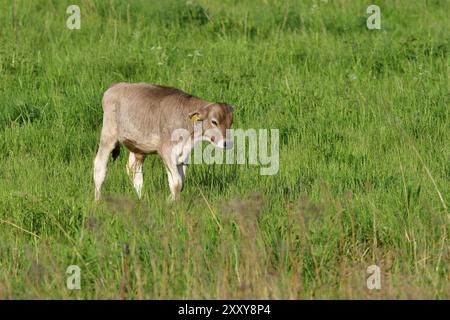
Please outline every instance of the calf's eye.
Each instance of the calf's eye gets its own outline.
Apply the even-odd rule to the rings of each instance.
[[[214,126],[217,126],[218,124],[216,120],[213,120],[211,121]]]

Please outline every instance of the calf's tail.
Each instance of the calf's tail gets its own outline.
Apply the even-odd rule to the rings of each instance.
[[[114,162],[120,154],[120,143],[118,142],[116,142],[114,149],[112,151],[112,158]]]

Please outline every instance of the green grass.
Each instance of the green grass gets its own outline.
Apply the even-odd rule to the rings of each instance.
[[[328,298],[450,298],[450,218],[448,210],[450,189],[449,1],[440,0],[416,1],[375,1],[381,8],[381,30],[366,30],[368,1],[223,1],[100,1],[0,0],[0,30],[0,298],[286,298],[293,299]],[[166,203],[169,191],[162,163],[158,157],[147,157],[144,168],[144,199],[139,201],[125,172],[126,152],[110,164],[104,187],[105,200],[97,206],[93,200],[92,166],[101,127],[101,95],[115,81],[150,82],[174,86],[212,101],[225,101],[235,106],[234,128],[276,128],[280,130],[280,170],[275,176],[260,176],[258,166],[245,165],[190,166],[181,202]],[[66,289],[66,267],[79,264],[82,274],[82,290]],[[66,29],[66,7],[73,3],[81,6],[81,30]],[[381,290],[366,289],[366,268],[374,263],[382,269]]]

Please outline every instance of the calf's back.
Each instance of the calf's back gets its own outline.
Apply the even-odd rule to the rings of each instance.
[[[158,152],[163,141],[169,140],[172,132],[176,129],[189,127],[188,116],[191,111],[209,102],[186,93],[178,89],[174,88],[151,84],[141,83],[134,84],[126,83],[118,83],[112,85],[104,94],[103,101],[104,119],[108,119],[117,123],[109,125],[117,128],[118,140],[126,146],[131,151],[144,154]]]

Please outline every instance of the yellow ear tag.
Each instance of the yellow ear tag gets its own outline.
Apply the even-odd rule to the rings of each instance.
[[[200,117],[198,113],[195,114],[191,116],[191,120],[194,122],[198,120]]]

